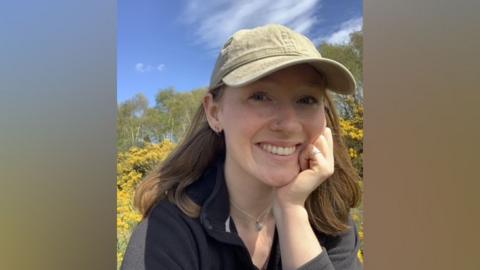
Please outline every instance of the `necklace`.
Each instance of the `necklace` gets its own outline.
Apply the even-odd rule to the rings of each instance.
[[[247,217],[253,220],[255,220],[255,228],[257,231],[261,231],[263,228],[264,227],[263,220],[267,213],[269,213],[271,209],[271,206],[269,206],[257,217],[255,217],[251,215],[244,210],[242,209],[232,201],[229,202],[233,205],[231,206],[233,206]]]

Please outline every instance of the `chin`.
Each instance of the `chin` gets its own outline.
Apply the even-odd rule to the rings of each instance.
[[[286,185],[293,181],[297,175],[298,175],[299,171],[298,169],[294,170],[280,170],[276,172],[272,173],[271,172],[261,178],[266,185],[273,187],[281,187]]]

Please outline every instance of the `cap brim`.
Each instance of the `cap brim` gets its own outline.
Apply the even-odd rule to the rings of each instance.
[[[277,71],[294,65],[306,63],[311,65],[314,67],[326,77],[327,83],[327,88],[332,91],[345,95],[354,93],[356,88],[354,77],[346,67],[335,61],[327,58],[313,57],[285,56],[278,56],[274,57],[264,58],[244,65],[237,68],[223,77],[222,81],[228,86],[235,87],[240,87],[251,83],[261,78],[271,74]]]

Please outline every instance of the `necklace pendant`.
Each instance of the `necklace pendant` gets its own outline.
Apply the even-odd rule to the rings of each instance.
[[[263,224],[260,222],[256,221],[256,222],[255,226],[257,231],[261,231],[263,227]]]

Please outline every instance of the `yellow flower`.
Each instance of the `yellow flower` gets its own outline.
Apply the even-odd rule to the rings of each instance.
[[[159,144],[146,144],[143,148],[133,147],[127,151],[118,154],[117,159],[117,248],[117,258],[120,265],[121,263],[128,239],[134,226],[141,221],[142,215],[133,207],[133,198],[136,186],[145,176],[152,169],[160,162],[165,159],[176,145],[169,141],[165,141]]]

